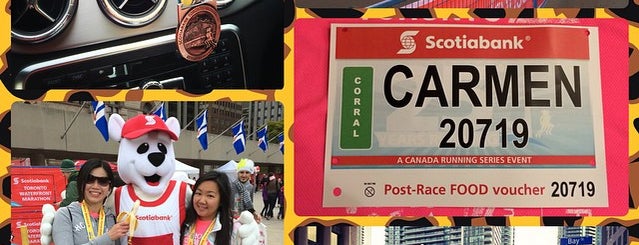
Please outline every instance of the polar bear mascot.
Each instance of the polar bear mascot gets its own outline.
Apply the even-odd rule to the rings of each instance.
[[[117,161],[119,175],[126,185],[117,188],[107,202],[107,206],[113,205],[115,212],[120,214],[118,219],[127,217],[125,211],[136,210],[135,214],[137,226],[133,234],[121,238],[121,244],[151,245],[180,244],[180,228],[185,216],[185,209],[190,201],[192,192],[187,183],[171,179],[175,172],[176,164],[173,142],[177,141],[181,130],[178,120],[174,117],[169,117],[165,122],[159,117],[155,115],[137,115],[125,121],[119,114],[112,114],[109,118],[108,126],[110,139],[120,142]]]
[[[105,206],[118,213],[118,222],[125,219],[132,225],[128,235],[121,238],[120,244],[151,245],[180,244],[180,228],[185,216],[185,209],[191,199],[192,191],[185,182],[172,179],[176,166],[173,142],[177,141],[181,130],[178,120],[172,116],[165,121],[155,115],[138,115],[126,121],[118,114],[111,114],[108,125],[110,138],[120,142],[117,162],[119,175],[126,185],[116,188],[112,195],[108,197]],[[41,244],[47,245],[51,244],[51,232],[55,208],[49,204],[42,207],[43,216],[41,228]]]

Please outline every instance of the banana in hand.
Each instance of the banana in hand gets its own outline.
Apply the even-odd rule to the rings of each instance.
[[[117,219],[118,223],[123,221],[129,225],[128,243],[131,244],[131,240],[134,232],[137,227],[138,220],[137,219],[136,214],[138,209],[140,205],[140,200],[136,200],[130,212],[122,212],[118,214]]]

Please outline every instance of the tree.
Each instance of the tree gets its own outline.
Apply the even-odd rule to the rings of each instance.
[[[283,132],[284,128],[283,121],[271,121],[267,122],[267,126],[268,124],[267,135],[268,139],[270,139],[270,143],[279,143],[279,142],[276,136]]]

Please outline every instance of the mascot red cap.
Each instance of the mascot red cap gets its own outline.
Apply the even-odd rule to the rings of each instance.
[[[146,115],[140,114],[126,121],[122,129],[121,137],[128,139],[134,139],[140,137],[140,136],[152,131],[161,131],[169,134],[170,138],[175,141],[178,140],[178,136],[173,132],[169,129],[162,119],[156,115]],[[151,116],[152,120],[149,119]]]

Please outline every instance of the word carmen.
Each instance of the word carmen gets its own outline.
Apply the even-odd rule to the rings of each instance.
[[[496,104],[500,107],[506,107],[509,100],[512,107],[520,107],[519,97],[524,96],[523,107],[564,107],[564,96],[567,95],[574,107],[582,107],[580,71],[580,67],[565,68],[560,65],[551,66],[547,65],[506,65],[504,79],[500,80],[499,73],[496,65],[486,65],[483,70],[483,75],[479,68],[471,65],[452,65],[452,78],[443,80],[452,82],[452,91],[447,95],[444,89],[440,72],[436,65],[428,65],[419,91],[406,91],[402,94],[394,91],[403,90],[399,87],[395,88],[394,83],[414,77],[413,71],[405,65],[395,65],[389,69],[385,76],[383,89],[385,98],[389,105],[398,108],[403,108],[413,103],[415,107],[422,107],[427,98],[438,100],[441,107],[450,107],[449,103],[452,103],[452,107],[459,107],[461,97],[463,92],[474,107],[491,107],[495,104],[492,99],[496,96]],[[550,88],[555,96],[549,97],[543,97],[535,94],[539,91],[549,90]],[[485,83],[485,94],[478,94],[475,90],[481,82]],[[552,81],[532,79],[538,75],[547,73]],[[523,81],[520,81],[519,72],[523,73]],[[395,78],[404,75],[400,80]],[[567,74],[573,75],[571,80]],[[462,78],[470,75],[469,79]],[[413,100],[415,92],[417,96]],[[434,88],[430,90],[431,84]]]

